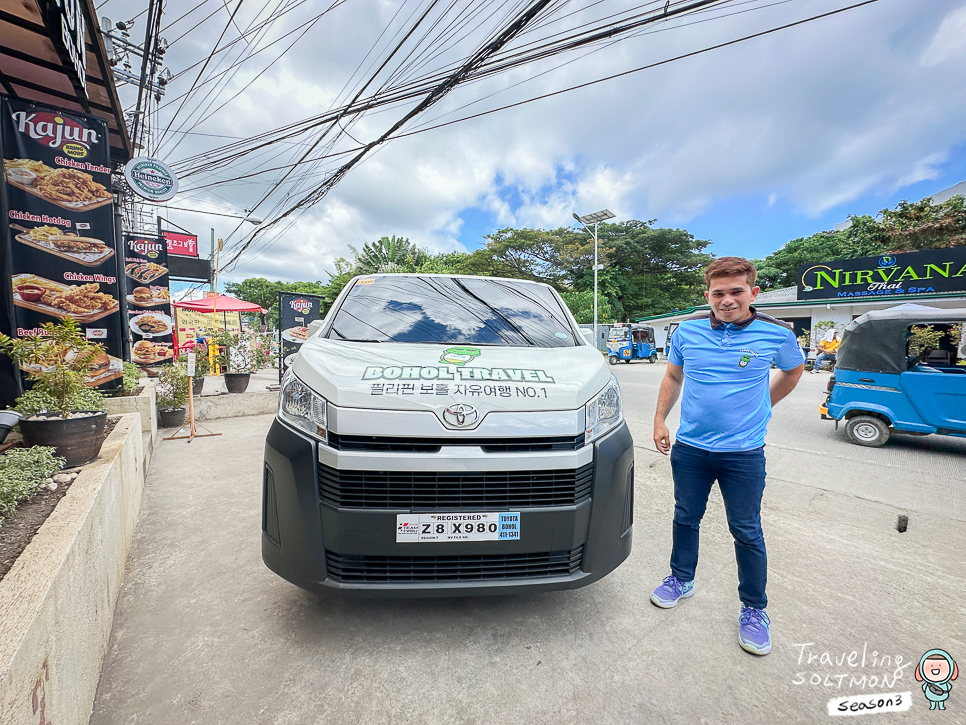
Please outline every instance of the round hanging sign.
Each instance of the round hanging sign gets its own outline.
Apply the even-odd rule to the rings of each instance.
[[[126,181],[133,191],[144,198],[154,201],[165,201],[174,197],[178,189],[178,183],[176,175],[167,165],[156,159],[148,157],[137,157],[132,159],[125,165],[124,174]]]

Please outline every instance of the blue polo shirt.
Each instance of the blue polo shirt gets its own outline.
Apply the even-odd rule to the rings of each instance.
[[[781,370],[790,370],[804,363],[804,354],[790,326],[784,322],[758,312],[752,307],[750,317],[739,323],[723,323],[711,312],[690,318],[682,322],[672,336],[667,353],[668,362],[683,366],[684,380],[681,403],[681,421],[676,438],[685,443],[708,451],[729,452],[752,450],[763,446],[771,408],[769,389],[769,372],[773,361]]]

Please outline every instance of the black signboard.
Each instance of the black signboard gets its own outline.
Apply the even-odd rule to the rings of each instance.
[[[322,314],[324,303],[324,298],[318,295],[290,293],[281,292],[279,296],[279,322],[281,353],[280,378],[291,364],[307,336],[308,328],[311,322],[322,319]]]
[[[103,344],[108,355],[94,359],[86,383],[94,387],[115,388],[121,385],[124,329],[122,319],[110,170],[109,132],[103,120],[0,96],[0,145],[3,161],[2,228],[3,268],[0,272],[0,290],[7,313],[0,318],[0,330],[15,337],[43,334],[40,325],[70,316],[77,321],[88,338]],[[8,403],[9,392],[4,392],[2,403]]]
[[[167,246],[162,238],[125,235],[124,244],[124,274],[126,278],[126,289],[127,323],[130,330],[132,342],[131,353],[134,364],[146,366],[173,362],[173,325],[168,278],[168,265]]]
[[[966,246],[944,249],[934,249],[925,251],[802,265],[798,269],[797,300],[863,298],[881,296],[915,295],[966,291]]]

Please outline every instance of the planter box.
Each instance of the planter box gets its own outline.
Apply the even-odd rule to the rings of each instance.
[[[152,440],[156,441],[158,434],[156,403],[156,392],[153,385],[146,385],[138,396],[113,397],[106,400],[107,411],[109,415],[119,415],[125,413],[137,412],[141,414],[141,421],[142,431],[151,432]]]
[[[136,396],[129,396],[110,398],[106,399],[106,409],[109,415],[119,415],[127,413],[139,413],[141,418],[141,427],[144,440],[143,445],[144,475],[147,475],[148,468],[155,448],[160,438],[156,405],[156,390],[153,382],[144,386],[141,392]]]
[[[102,662],[109,641],[113,614],[138,514],[144,485],[141,417],[131,412],[122,416],[95,461],[85,466],[67,493],[0,584],[0,723],[86,723],[90,717]]]

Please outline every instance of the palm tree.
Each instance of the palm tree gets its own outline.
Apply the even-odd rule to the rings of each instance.
[[[357,274],[368,274],[400,271],[408,267],[418,266],[424,262],[426,257],[426,253],[406,238],[384,237],[373,243],[366,243],[360,252],[350,246],[355,256],[354,265]]]

